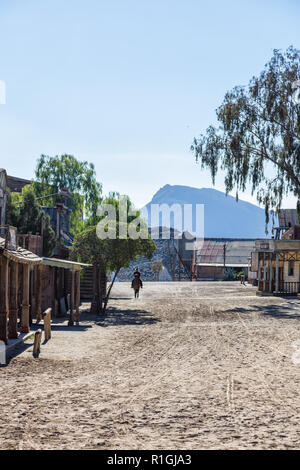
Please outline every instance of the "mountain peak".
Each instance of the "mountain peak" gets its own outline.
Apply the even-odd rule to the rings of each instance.
[[[143,210],[144,215],[148,220],[149,226],[151,226],[150,208],[151,204],[166,204],[170,206],[174,204],[180,205],[183,213],[183,207],[186,203],[192,205],[195,214],[196,204],[204,204],[204,232],[206,238],[265,238],[265,214],[264,209],[243,200],[236,201],[236,198],[213,188],[198,188],[180,185],[174,185],[166,184],[155,193],[151,201],[147,204]],[[169,225],[181,231],[185,227],[176,225],[174,221],[176,217]]]

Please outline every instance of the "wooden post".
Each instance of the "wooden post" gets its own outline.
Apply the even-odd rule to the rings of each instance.
[[[55,286],[55,267],[51,267],[50,270],[50,297],[51,295],[50,302],[51,302],[50,304],[52,308],[53,315],[56,316],[55,308],[56,306]]]
[[[42,265],[39,265],[37,268],[37,299],[36,306],[37,310],[36,313],[36,323],[39,323],[42,319],[42,269],[43,269]]]
[[[36,359],[39,355],[40,351],[41,340],[42,336],[42,330],[40,329],[35,332],[34,339],[33,355]]]
[[[275,292],[278,293],[279,289],[279,255],[280,254],[276,253],[276,263],[275,280]]]
[[[266,253],[264,253],[263,256],[263,265],[264,269],[263,280],[263,292],[265,292],[266,288]]]
[[[0,340],[7,344],[8,342],[8,336],[7,323],[9,306],[8,305],[8,259],[4,256],[0,256],[0,281],[1,279],[0,286]]]
[[[18,263],[11,261],[10,266],[10,283],[9,306],[9,314],[8,337],[10,339],[17,339],[18,337],[17,325],[18,319]]]
[[[49,308],[44,312],[43,316],[44,320],[44,331],[45,341],[48,341],[50,338],[51,340],[51,314],[52,310],[53,309]]]
[[[79,311],[80,305],[80,275],[81,273],[79,269],[77,272],[76,270],[76,312],[75,319],[76,323],[79,323],[80,317],[80,309]]]
[[[272,293],[273,289],[272,289],[273,273],[273,255],[274,254],[270,253],[270,271],[269,280],[270,278],[269,283],[269,292]]]
[[[22,312],[21,329],[21,333],[28,333],[29,331],[29,293],[30,271],[30,265],[28,264],[23,264],[23,286],[22,307]]]
[[[73,315],[74,311],[74,297],[75,279],[75,272],[76,271],[72,270],[71,284],[71,288],[70,305],[70,314],[69,319],[68,326],[73,326],[74,324],[74,319]]]
[[[93,297],[91,305],[91,314],[97,315],[98,314],[97,309],[97,281],[98,283],[97,276],[97,266],[95,262],[93,264]]]

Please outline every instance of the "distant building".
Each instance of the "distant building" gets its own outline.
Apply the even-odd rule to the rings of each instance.
[[[195,262],[196,265],[193,270],[196,280],[222,280],[228,273],[235,274],[243,271],[248,278],[249,266],[249,258],[251,257],[251,253],[255,248],[256,239],[234,239],[208,238],[203,241],[203,245],[196,251]]]
[[[297,225],[297,211],[293,209],[281,210],[279,214],[279,226],[274,229],[275,236],[271,239],[257,240],[255,244],[255,248],[252,253],[251,270],[257,272],[258,286],[257,295],[296,295],[300,293],[300,225]]]
[[[64,188],[60,192],[60,202],[57,203],[56,206],[44,206],[42,207],[46,215],[50,215],[50,224],[56,235],[57,240],[63,240],[63,244],[65,247],[69,247],[72,245],[73,239],[69,229],[69,218],[72,211],[71,207],[72,193],[68,189]]]

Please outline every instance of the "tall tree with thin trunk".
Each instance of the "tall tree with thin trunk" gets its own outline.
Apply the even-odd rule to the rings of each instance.
[[[210,169],[213,184],[219,168],[225,171],[225,184],[227,193],[235,189],[237,199],[240,191],[244,191],[249,184],[253,194],[256,193],[258,202],[264,204],[266,215],[266,221],[268,222],[270,209],[279,210],[284,196],[291,193],[298,198],[298,218],[300,214],[300,105],[299,95],[300,81],[300,52],[291,46],[284,52],[274,49],[274,54],[259,76],[252,78],[248,86],[238,86],[226,93],[223,103],[217,110],[218,127],[211,126],[207,129],[206,133],[195,139],[191,148],[200,167]]]
[[[151,240],[150,236],[146,239],[131,239],[128,237],[122,240],[119,236],[122,228],[118,222],[117,227],[117,238],[113,239],[100,239],[97,235],[96,227],[91,227],[76,236],[71,250],[73,258],[83,262],[92,263],[94,272],[94,296],[93,303],[96,308],[96,313],[104,314],[107,306],[111,291],[118,273],[122,267],[128,267],[131,260],[135,260],[138,255],[151,259],[153,253],[156,249],[155,243]],[[103,304],[101,296],[100,283],[102,274],[114,271],[114,275],[107,292]]]

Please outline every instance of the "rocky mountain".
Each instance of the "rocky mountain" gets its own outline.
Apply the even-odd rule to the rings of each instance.
[[[148,221],[149,227],[162,225],[173,227],[180,231],[184,229],[196,232],[200,237],[199,229],[196,229],[195,218],[196,220],[196,205],[204,205],[204,236],[207,238],[265,238],[265,216],[264,209],[245,201],[241,200],[237,202],[235,198],[231,196],[226,196],[223,192],[209,188],[195,188],[187,186],[174,185],[176,186],[165,185],[154,195],[152,199],[142,210],[142,214]],[[162,218],[153,217],[157,209],[157,205],[165,204],[170,207],[176,203],[175,216],[171,216],[169,224]],[[184,205],[191,205],[193,216],[193,228],[189,225],[183,224],[184,220]],[[271,224],[269,224],[269,235],[271,230]],[[191,209],[186,209],[188,214]],[[151,206],[152,207],[152,218],[151,215]]]

